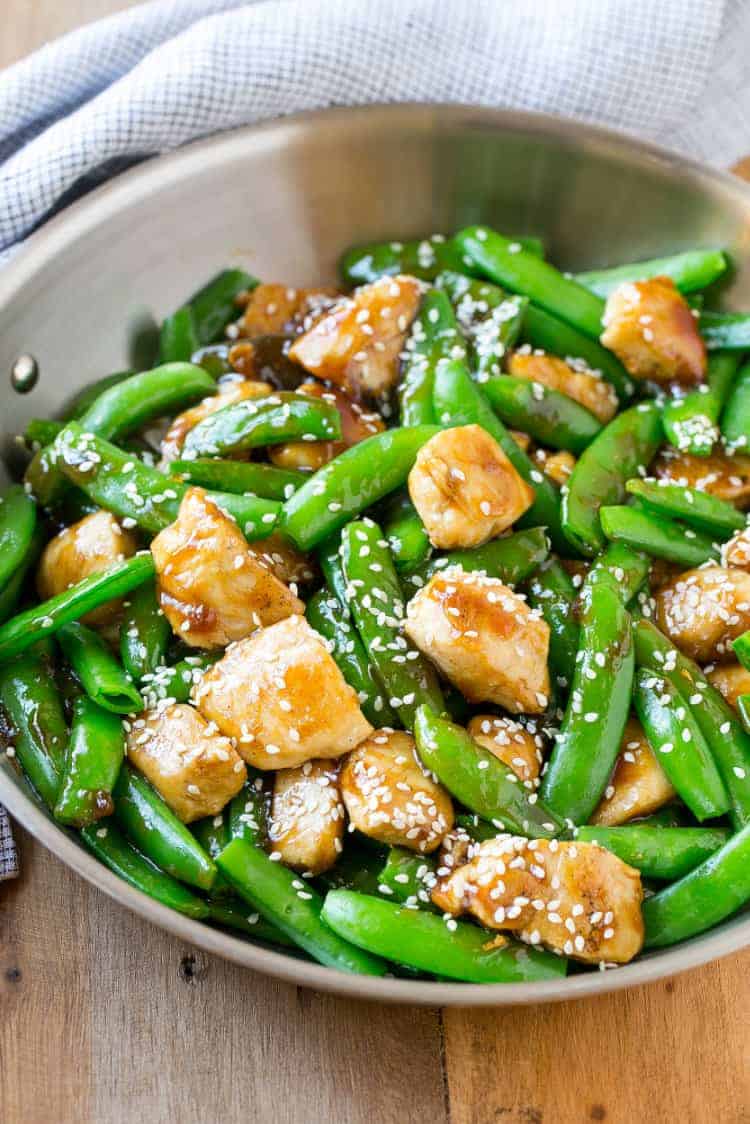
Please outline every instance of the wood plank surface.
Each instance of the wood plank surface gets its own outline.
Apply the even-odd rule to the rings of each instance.
[[[205,1124],[253,1121],[271,1124],[563,1124],[570,1122],[740,1124],[750,1121],[750,953],[736,956],[677,979],[599,999],[516,1011],[418,1010],[343,1001],[268,980],[207,956],[141,921],[80,880],[18,828],[23,874],[17,882],[0,884],[0,1121],[4,1124]],[[84,22],[132,6],[125,0],[4,0],[0,66],[7,65],[44,42]]]

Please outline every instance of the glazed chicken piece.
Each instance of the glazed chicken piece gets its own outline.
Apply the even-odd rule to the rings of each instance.
[[[352,825],[364,834],[387,845],[404,847],[420,853],[427,853],[436,849],[453,824],[453,810],[450,795],[426,773],[415,752],[415,742],[411,734],[382,728],[374,733],[356,748],[345,761],[341,775],[341,792]]]
[[[554,951],[587,963],[628,963],[641,949],[644,933],[641,906],[643,896],[639,872],[595,843],[547,841],[503,835],[479,845],[472,859],[438,881],[431,898],[440,909],[455,915],[470,913],[489,929],[513,932],[532,945],[541,944]]]
[[[657,479],[665,479],[684,487],[691,487],[732,503],[740,510],[746,510],[750,504],[750,456],[737,454],[729,456],[717,449],[707,457],[700,457],[670,449],[662,452],[654,462],[652,470]]]
[[[722,695],[733,709],[737,709],[737,700],[742,695],[750,693],[750,672],[737,662],[720,665],[708,673],[707,677],[709,681]]]
[[[611,420],[617,411],[618,401],[614,388],[596,373],[586,368],[578,369],[568,362],[548,354],[520,349],[511,355],[508,364],[508,373],[515,377],[538,383],[566,395],[587,409],[604,424]]]
[[[299,329],[309,317],[315,317],[339,295],[334,288],[295,288],[276,283],[261,283],[253,289],[238,325],[240,334],[251,339],[258,336],[284,334]]]
[[[746,528],[736,533],[728,542],[722,546],[721,555],[722,564],[727,567],[750,570],[750,528]]]
[[[269,537],[246,544],[250,553],[281,582],[286,585],[295,585],[306,584],[315,578],[317,570],[313,562],[304,554],[296,549],[290,541],[280,532],[275,531]]]
[[[732,657],[731,643],[750,627],[750,572],[717,566],[707,567],[686,571],[658,591],[655,598],[658,626],[684,654],[701,664]]]
[[[245,637],[258,628],[304,612],[304,604],[252,552],[237,525],[200,488],[189,488],[182,501],[177,519],[155,537],[151,545],[157,576],[157,593],[160,606],[176,634],[190,647],[209,648],[220,647]]]
[[[547,662],[550,629],[540,615],[498,580],[481,573],[466,573],[459,567],[451,567],[432,577],[407,606],[406,633],[470,702],[488,702],[500,705],[513,713],[539,713],[544,711],[549,701],[550,683]]]
[[[591,818],[591,823],[606,826],[615,826],[625,823],[634,818],[650,815],[675,797],[675,792],[655,756],[638,721],[631,717],[626,724],[618,756],[607,788]]]
[[[332,382],[357,397],[364,395],[377,396],[389,390],[398,381],[400,356],[409,328],[417,313],[421,297],[421,284],[413,277],[401,275],[393,277],[384,277],[356,289],[351,296],[341,298],[318,318],[307,331],[294,342],[288,356],[318,378]]]
[[[310,396],[328,401],[338,409],[341,419],[342,439],[338,441],[320,441],[316,442],[294,441],[269,448],[269,459],[279,467],[308,471],[316,471],[346,449],[375,434],[383,431],[385,426],[379,413],[366,410],[338,388],[326,386],[314,379],[299,386],[299,392]]]
[[[219,812],[241,789],[246,779],[246,767],[229,738],[223,736],[190,705],[181,703],[149,710],[128,724],[127,755],[131,762],[142,772],[182,822],[187,823]]]
[[[222,732],[234,739],[240,754],[247,762],[261,769],[290,769],[314,758],[337,758],[350,751],[372,732],[372,727],[361,712],[356,692],[347,684],[323,640],[301,616],[294,615],[229,647],[222,659],[209,669],[193,692],[193,700],[207,719],[214,721]]]
[[[46,599],[61,593],[80,581],[134,555],[137,549],[136,539],[121,526],[110,512],[102,510],[87,516],[58,534],[46,546],[41,556],[36,576],[36,584],[40,598]],[[122,607],[122,599],[116,599],[82,617],[83,623],[93,627],[107,626],[118,616]]]
[[[269,827],[269,840],[272,849],[284,864],[300,871],[320,874],[333,866],[342,850],[345,816],[338,785],[338,764],[328,760],[307,761],[297,768],[278,770],[275,775]]]
[[[552,452],[537,448],[533,455],[534,463],[559,487],[563,487],[568,481],[576,464],[576,459],[573,454],[568,451],[563,450]]]
[[[697,321],[688,305],[669,277],[657,277],[647,280],[620,284],[608,297],[603,318],[604,331],[600,338],[603,345],[613,351],[634,378],[662,383],[697,384],[704,380],[706,368],[706,348],[698,330]]]
[[[217,393],[206,398],[196,405],[177,415],[169,427],[161,443],[161,468],[166,468],[171,462],[180,458],[183,445],[188,433],[200,422],[209,416],[232,404],[249,399],[264,397],[274,393],[274,388],[268,383],[263,381],[249,380],[240,381],[235,378],[217,385]]]
[[[539,784],[539,774],[544,758],[545,741],[542,735],[534,732],[526,726],[510,718],[487,715],[477,715],[471,719],[467,727],[467,731],[475,741],[489,751],[511,770],[527,788],[535,789]]]
[[[467,548],[481,545],[510,527],[533,503],[534,491],[521,477],[496,441],[479,425],[468,425],[440,431],[421,447],[408,478],[409,494],[434,546],[439,549]]]

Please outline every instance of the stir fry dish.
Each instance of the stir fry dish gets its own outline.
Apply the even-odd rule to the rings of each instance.
[[[0,697],[4,750],[51,815],[127,883],[185,915],[348,972],[486,983],[535,981],[625,964],[647,951],[688,939],[731,917],[750,900],[750,361],[750,316],[711,310],[712,288],[729,267],[722,250],[702,250],[571,276],[546,261],[541,243],[474,226],[448,237],[354,247],[341,260],[341,286],[297,289],[227,269],[164,321],[152,369],[111,374],[80,392],[59,420],[33,419],[20,439],[26,473],[0,501]]]

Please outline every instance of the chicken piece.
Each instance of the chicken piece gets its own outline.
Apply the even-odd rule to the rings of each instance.
[[[246,544],[250,553],[281,582],[288,585],[306,584],[315,578],[318,571],[313,561],[295,548],[291,542],[280,532],[275,531],[269,537]]]
[[[127,755],[130,760],[147,778],[182,822],[187,823],[218,813],[241,789],[246,779],[246,767],[229,738],[223,736],[191,706],[184,702],[165,707],[158,707],[131,721],[127,739]]]
[[[470,913],[489,929],[511,931],[530,944],[541,944],[557,952],[587,963],[628,963],[641,949],[644,933],[641,906],[643,895],[639,872],[596,843],[532,840],[503,834],[480,845],[472,859],[438,881],[431,898],[440,909],[452,914]]]
[[[260,283],[252,292],[238,325],[240,334],[251,338],[266,335],[284,334],[299,328],[308,317],[317,315],[339,295],[334,288],[295,288],[276,283]]]
[[[173,461],[180,458],[183,445],[188,433],[202,420],[228,406],[244,400],[262,397],[273,394],[274,389],[268,382],[253,380],[240,381],[234,378],[217,386],[217,393],[208,397],[175,417],[162,440],[160,468],[165,468]]]
[[[409,494],[434,546],[439,549],[467,548],[481,545],[510,527],[534,502],[534,491],[522,478],[493,437],[477,424],[441,430],[420,448],[408,478]]]
[[[729,456],[717,449],[707,457],[699,457],[672,449],[665,449],[654,462],[652,472],[657,477],[685,487],[690,487],[727,501],[744,511],[750,506],[750,456],[738,454]]]
[[[269,828],[269,839],[273,850],[287,867],[318,875],[333,866],[342,850],[345,815],[338,784],[338,765],[328,760],[314,760],[292,769],[281,769],[275,773]]]
[[[538,612],[530,609],[525,602],[497,579],[478,572],[466,573],[459,567],[451,567],[433,576],[407,606],[406,633],[471,703],[484,701],[501,705],[513,713],[542,713],[548,705],[550,690],[548,667],[549,628]]]
[[[383,729],[377,731],[351,753],[344,764],[341,775],[341,792],[352,825],[364,834],[387,845],[404,847],[420,853],[428,853],[436,849],[453,825],[453,807],[449,793],[425,771],[416,754],[414,737],[404,732]]]
[[[294,342],[289,351],[289,358],[299,363],[318,378],[332,382],[358,397],[362,395],[380,395],[389,390],[398,380],[400,355],[409,329],[417,313],[421,297],[421,284],[413,277],[401,275],[394,277],[385,277],[360,287],[349,297],[341,298],[315,321],[309,329]]]
[[[607,788],[592,816],[590,822],[598,825],[617,826],[637,817],[650,815],[675,797],[675,792],[655,756],[638,721],[631,717],[625,727],[618,756]]]
[[[133,535],[124,530],[112,514],[105,510],[99,510],[65,529],[48,542],[41,556],[36,576],[36,585],[40,598],[44,600],[63,592],[80,581],[134,555],[138,545]],[[94,627],[108,626],[118,616],[122,608],[122,599],[118,598],[103,605],[82,618],[84,624]]]
[[[722,695],[732,708],[737,709],[737,700],[742,695],[750,693],[750,672],[737,662],[733,662],[717,666],[707,676],[709,681]]]
[[[534,453],[532,458],[537,466],[556,484],[561,488],[567,483],[576,464],[576,459],[573,454],[568,451],[563,450],[551,452],[538,448]]]
[[[622,283],[608,296],[603,320],[604,330],[600,338],[603,345],[613,351],[634,378],[662,383],[695,384],[702,382],[706,371],[706,348],[698,330],[697,321],[687,303],[670,278],[662,276],[643,281]]]
[[[302,616],[293,616],[229,647],[222,659],[209,669],[193,692],[193,700],[203,714],[236,742],[239,753],[249,763],[260,769],[289,769],[315,758],[337,758],[350,751],[372,732],[372,727],[361,712],[356,692],[347,684],[324,642]]]
[[[618,399],[613,387],[597,373],[585,367],[576,367],[572,363],[547,354],[521,349],[512,354],[508,363],[508,373],[513,376],[537,383],[566,395],[587,409],[604,424],[613,419],[618,407]]]
[[[463,827],[455,826],[442,840],[438,861],[437,872],[428,880],[425,876],[425,885],[430,891],[437,886],[439,878],[445,878],[459,867],[471,861],[477,853],[479,848],[479,843],[475,841]],[[429,896],[424,899],[430,901]]]
[[[385,425],[379,413],[365,410],[340,389],[326,386],[316,380],[311,380],[299,386],[299,392],[331,402],[338,409],[341,419],[342,439],[338,441],[322,441],[316,442],[296,441],[274,446],[269,449],[269,459],[279,467],[302,470],[315,471],[327,463],[346,449],[375,434],[383,431]]]
[[[722,566],[750,570],[750,527],[737,532],[728,542],[722,546],[721,554]]]
[[[151,545],[157,576],[157,591],[160,606],[176,634],[190,647],[209,648],[220,647],[247,636],[255,629],[304,612],[304,604],[252,552],[237,525],[199,488],[189,488],[180,505],[178,518],[155,537]]]
[[[248,340],[241,340],[231,346],[227,356],[228,361],[233,370],[244,379],[251,380],[257,376],[258,370],[258,363],[254,344]]]
[[[684,654],[702,664],[732,656],[731,642],[750,627],[750,573],[743,570],[714,566],[686,571],[660,589],[655,596],[658,626]]]
[[[489,751],[511,770],[527,788],[536,789],[539,784],[539,777],[545,745],[542,735],[534,732],[526,726],[510,718],[487,715],[477,715],[471,719],[467,727],[468,732],[474,740]]]

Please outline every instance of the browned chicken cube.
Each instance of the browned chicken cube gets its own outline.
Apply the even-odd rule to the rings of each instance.
[[[669,277],[656,277],[648,280],[622,283],[608,296],[603,321],[605,329],[601,336],[601,343],[614,352],[634,378],[662,383],[695,384],[703,381],[706,369],[706,348],[698,330],[697,321],[687,303]]]
[[[533,455],[534,463],[559,487],[566,485],[576,464],[576,459],[573,454],[568,451],[563,450],[552,452],[537,448]]]
[[[614,826],[625,823],[633,818],[650,815],[675,797],[675,792],[655,756],[638,721],[631,717],[625,727],[617,760],[606,790],[592,816],[590,822],[599,825]]]
[[[322,441],[314,442],[298,441],[285,443],[269,449],[269,459],[279,467],[308,471],[316,471],[346,449],[383,430],[385,426],[379,413],[366,410],[337,387],[328,387],[315,379],[301,385],[298,392],[328,401],[338,409],[341,420],[342,439],[338,441]]]
[[[487,715],[477,715],[470,720],[467,730],[473,739],[490,752],[509,768],[527,788],[538,788],[540,770],[544,759],[543,754],[545,743],[543,736],[524,725],[510,718]]]
[[[700,457],[666,448],[653,464],[654,476],[685,487],[691,487],[732,503],[739,509],[745,511],[750,504],[750,456],[737,454],[730,457],[716,448],[708,457]]]
[[[274,335],[290,332],[301,326],[309,316],[316,316],[339,295],[334,288],[295,288],[276,283],[261,283],[253,289],[238,325],[241,335],[251,338],[264,335]]]
[[[192,695],[196,706],[226,734],[234,739],[242,758],[259,769],[292,768],[314,758],[337,758],[350,751],[371,733],[372,727],[361,712],[356,692],[348,685],[322,639],[301,616],[292,616],[229,647],[223,658],[206,673]]]
[[[269,839],[272,850],[285,865],[303,872],[319,874],[333,866],[342,850],[345,815],[338,784],[338,764],[328,760],[315,760],[291,769],[281,769],[275,773],[269,828]]]
[[[727,542],[722,546],[721,556],[722,564],[727,567],[750,570],[750,528],[745,528],[737,533]]]
[[[708,566],[684,572],[656,593],[657,624],[682,653],[702,664],[732,657],[731,643],[750,627],[750,572],[717,566]]]
[[[514,713],[542,713],[548,705],[550,690],[548,667],[549,628],[540,615],[498,580],[479,573],[466,573],[458,567],[452,567],[432,577],[407,606],[406,633],[423,653],[429,657],[470,702],[488,702],[497,704]]]
[[[320,316],[305,333],[295,340],[288,356],[318,378],[332,382],[355,395],[379,395],[389,390],[398,380],[400,355],[409,329],[417,313],[421,296],[421,284],[413,277],[401,275],[379,279],[356,289],[351,296],[342,298]]]
[[[295,548],[291,542],[280,532],[275,531],[268,537],[247,544],[250,553],[285,585],[295,586],[308,583],[316,576],[317,570],[310,558]]]
[[[233,379],[217,385],[217,393],[207,397],[199,403],[176,416],[170,425],[161,443],[161,460],[160,465],[163,469],[173,461],[179,459],[187,434],[200,422],[212,414],[240,401],[262,397],[272,394],[274,389],[268,382],[252,380]]]
[[[408,479],[409,494],[434,546],[440,549],[467,548],[481,545],[510,527],[533,503],[534,491],[522,478],[493,437],[477,424],[441,430],[421,447]]]
[[[415,752],[415,742],[411,734],[385,729],[377,731],[355,749],[345,761],[341,775],[341,792],[352,825],[364,834],[384,844],[403,847],[422,853],[434,851],[453,824],[453,810],[450,795],[426,773]]]
[[[508,365],[508,373],[515,377],[538,383],[550,389],[563,393],[587,409],[605,424],[612,419],[617,411],[618,401],[614,388],[597,373],[583,367],[575,367],[572,363],[547,354],[520,349],[511,355]]]
[[[241,790],[246,778],[246,767],[229,739],[223,736],[189,704],[179,704],[154,709],[131,721],[127,739],[127,754],[132,763],[143,773],[182,822],[187,823],[219,812]]]
[[[489,929],[512,932],[531,945],[543,945],[556,952],[587,963],[628,963],[641,949],[644,933],[641,905],[643,895],[639,872],[596,843],[536,840],[504,835],[480,844],[471,860],[440,880],[432,893],[433,903],[450,914],[470,913]]]
[[[42,553],[36,576],[36,584],[40,598],[45,599],[55,596],[87,577],[105,570],[117,563],[133,556],[138,548],[135,538],[122,527],[110,512],[102,510],[85,517],[51,539]],[[116,618],[122,607],[122,599],[116,599],[85,615],[83,622],[95,628],[106,625]]]
[[[189,646],[204,648],[220,647],[247,636],[255,629],[304,612],[304,605],[252,552],[237,525],[200,488],[189,488],[182,501],[177,519],[155,537],[151,545],[157,576],[157,591],[160,606],[176,634]]]
[[[731,706],[736,709],[738,698],[742,695],[750,693],[750,672],[737,662],[732,662],[718,666],[707,675],[709,681],[722,695]]]

